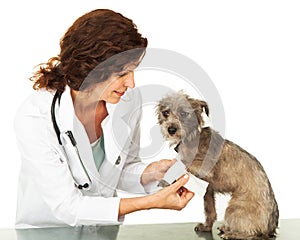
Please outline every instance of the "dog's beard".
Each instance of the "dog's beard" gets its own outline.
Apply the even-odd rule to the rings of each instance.
[[[168,130],[166,129],[168,128],[163,128],[163,131],[162,132],[165,139],[165,140],[169,142],[169,145],[170,147],[175,146],[181,141],[181,137],[176,134],[173,135],[169,134]]]
[[[176,126],[177,130],[175,134],[170,134],[168,130],[168,129],[171,125],[173,127],[175,126],[173,122],[172,124],[166,122],[162,122],[160,126],[161,128],[161,132],[164,138],[169,144],[170,148],[171,147],[175,146],[180,142],[182,134],[177,125]]]
[[[182,126],[178,127],[177,131],[175,134],[171,135],[168,131],[168,129],[169,125],[166,125],[162,126],[162,133],[166,141],[168,141],[170,147],[176,146],[181,142],[185,143],[186,142],[190,142],[194,140],[198,135],[199,133],[199,129],[197,128],[190,129],[188,128],[184,128],[184,126]]]

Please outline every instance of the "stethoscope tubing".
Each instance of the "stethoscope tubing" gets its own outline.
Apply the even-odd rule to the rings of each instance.
[[[68,130],[68,131],[61,132],[58,126],[56,119],[55,111],[55,107],[57,100],[60,105],[60,101],[62,94],[62,92],[58,91],[57,90],[53,98],[51,106],[51,117],[53,125],[53,127],[57,136],[57,139],[60,145],[63,149],[66,157],[68,166],[76,187],[80,189],[86,190],[90,189],[92,182],[90,177],[85,167],[81,158],[78,150],[76,141],[73,135],[72,131]],[[80,165],[79,167],[83,170],[84,177],[87,180],[80,184],[76,179],[76,177],[73,172],[71,168],[70,158],[76,158]],[[70,146],[67,146],[68,142],[72,144],[72,149],[71,151]],[[64,142],[63,143],[61,139],[63,136]],[[77,172],[80,170],[76,168]],[[66,135],[68,137],[64,138]]]

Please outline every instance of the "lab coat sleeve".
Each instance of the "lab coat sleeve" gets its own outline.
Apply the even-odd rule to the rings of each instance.
[[[62,159],[61,155],[57,150],[57,140],[56,136],[52,130],[52,123],[48,118],[34,114],[25,114],[21,112],[16,116],[15,123],[15,127],[17,142],[21,154],[22,164],[26,166],[26,172],[24,173],[27,178],[31,178],[36,186],[36,190],[45,203],[50,209],[56,219],[64,223],[72,226],[79,225],[102,224],[116,224],[120,223],[118,219],[119,205],[120,198],[115,197],[105,198],[98,196],[83,196],[81,192],[74,186],[74,182],[67,165]],[[35,222],[27,224],[38,226],[41,224],[37,216]],[[36,205],[22,206],[25,208],[39,208],[40,206]],[[44,209],[40,208],[40,214],[43,214]],[[26,191],[26,186],[23,186],[23,191]],[[26,215],[24,220],[26,223]]]

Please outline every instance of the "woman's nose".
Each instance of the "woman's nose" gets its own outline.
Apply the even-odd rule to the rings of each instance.
[[[134,74],[133,70],[132,72],[128,73],[128,74],[127,76],[124,84],[126,87],[133,88],[135,87]]]

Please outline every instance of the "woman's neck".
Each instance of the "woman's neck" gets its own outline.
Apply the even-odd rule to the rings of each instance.
[[[88,112],[95,111],[96,108],[99,102],[99,99],[94,99],[90,93],[89,92],[85,92],[77,91],[71,89],[70,92],[73,103],[74,109],[76,113],[86,113],[88,110]]]
[[[108,114],[105,101],[97,99],[93,99],[89,93],[82,92],[71,90],[71,95],[73,103],[75,113],[77,117],[84,126],[88,136],[91,143],[97,140],[102,134],[102,129],[101,125],[102,121],[106,118]]]

